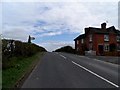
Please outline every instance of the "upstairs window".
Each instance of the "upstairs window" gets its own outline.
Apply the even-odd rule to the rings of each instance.
[[[120,40],[120,36],[117,36],[116,39],[119,43]]]
[[[77,51],[79,51],[79,47],[77,47]]]
[[[109,41],[109,35],[104,35],[104,41]]]
[[[117,44],[117,51],[120,51],[120,44]]]
[[[77,46],[79,44],[79,40],[77,40]]]
[[[92,35],[89,35],[89,41],[92,41]]]
[[[83,44],[84,43],[84,39],[81,39],[81,43]]]
[[[104,44],[104,51],[109,51],[109,44]]]
[[[89,50],[93,50],[93,44],[91,42],[89,45]]]

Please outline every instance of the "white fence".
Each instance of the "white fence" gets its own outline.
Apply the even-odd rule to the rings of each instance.
[[[85,51],[85,55],[88,55],[86,56],[91,55],[95,56],[96,55],[96,51],[89,50],[91,51]]]

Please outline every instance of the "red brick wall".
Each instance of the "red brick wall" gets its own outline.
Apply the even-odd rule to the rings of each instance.
[[[103,44],[104,46],[104,43],[108,43],[109,45],[113,43],[115,43],[117,46],[116,35],[114,33],[110,33],[109,36],[109,42],[104,42],[104,35],[102,34],[95,34],[94,37],[94,43],[93,41],[94,44],[93,49],[94,47],[93,51],[94,49],[97,53],[98,56],[99,51],[98,50],[98,46],[99,44]],[[112,52],[114,53],[110,52],[112,53],[108,52],[105,52],[105,55],[110,55],[108,54],[115,55],[118,53],[120,53],[120,52]]]
[[[109,42],[104,42],[104,34],[93,34],[93,41],[92,39],[93,46],[93,50],[96,51],[97,56],[99,54],[98,47],[99,43],[100,44],[104,45],[104,43],[108,43],[109,45],[113,43],[117,44],[116,37],[117,36],[113,33],[110,33],[109,36]],[[85,42],[87,47],[89,50],[89,35],[91,34],[88,33],[84,41],[84,44]],[[78,46],[80,50],[79,52],[82,52],[82,46],[81,48],[82,43],[81,45],[81,40],[79,40],[79,44],[78,45],[76,40],[75,42],[76,46],[75,44],[76,48],[76,51]],[[120,51],[118,52],[105,52],[105,55],[120,55]]]
[[[95,40],[94,45],[97,56],[99,53],[98,48],[98,44],[99,46],[100,44],[103,45],[104,43],[104,35],[102,34],[95,34],[94,42]]]
[[[87,34],[85,40],[86,46],[89,50],[89,34]]]
[[[116,35],[112,33],[110,33],[109,36],[110,39],[108,40],[110,40],[109,43],[109,44],[113,43],[117,44],[116,37]]]

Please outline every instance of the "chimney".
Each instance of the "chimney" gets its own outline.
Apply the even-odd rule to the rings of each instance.
[[[85,29],[85,34],[88,32],[89,28],[85,28],[84,31]]]
[[[102,23],[101,25],[101,29],[104,29],[105,31],[106,27],[106,23]]]

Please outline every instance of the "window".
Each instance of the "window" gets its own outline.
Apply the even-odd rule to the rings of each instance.
[[[120,41],[120,36],[117,36],[116,39],[118,41]]]
[[[91,42],[89,45],[89,50],[93,50],[93,44]]]
[[[89,35],[89,41],[92,41],[92,35]]]
[[[111,51],[111,52],[115,51],[117,46],[116,45],[115,43],[111,43],[109,46],[109,51]]]
[[[81,43],[83,44],[84,43],[84,39],[81,39]]]
[[[77,51],[79,51],[79,47],[77,47]]]
[[[79,40],[77,40],[77,44],[79,44]]]
[[[109,35],[104,35],[104,41],[109,41]]]
[[[120,44],[117,44],[117,51],[120,51]]]
[[[104,44],[104,51],[109,51],[109,44]]]

